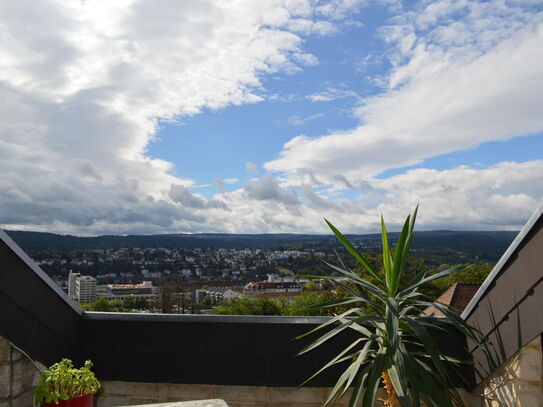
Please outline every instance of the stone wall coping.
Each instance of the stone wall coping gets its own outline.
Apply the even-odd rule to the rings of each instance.
[[[302,316],[264,316],[242,315],[218,315],[196,314],[169,314],[147,313],[143,314],[133,313],[111,312],[103,312],[85,311],[82,317],[88,320],[115,321],[142,322],[150,322],[205,323],[238,323],[261,324],[320,324],[328,321],[331,317],[322,316],[324,317],[314,316],[310,317]]]
[[[224,400],[220,399],[209,399],[207,400],[184,401],[182,402],[170,402],[154,404],[133,405],[129,407],[228,407],[228,404]]]

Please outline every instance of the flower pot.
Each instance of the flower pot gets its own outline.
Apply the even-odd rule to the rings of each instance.
[[[57,405],[53,402],[47,403],[42,403],[40,407],[93,407],[93,394],[81,396],[73,398],[66,400],[59,400]]]

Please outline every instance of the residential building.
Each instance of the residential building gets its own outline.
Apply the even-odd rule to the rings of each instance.
[[[470,283],[460,282],[454,284],[445,291],[441,296],[436,299],[436,302],[447,305],[461,313],[467,306],[482,284],[476,283]],[[444,314],[435,307],[431,306],[423,310],[425,315],[436,317],[444,317]]]
[[[295,282],[250,282],[245,286],[244,291],[245,294],[255,293],[272,293],[301,292],[302,290],[301,286]]]
[[[297,282],[250,282],[243,288],[243,295],[254,298],[258,297],[277,298],[289,298],[298,296],[302,294],[302,288]]]
[[[196,303],[201,303],[204,299],[204,298],[208,296],[212,299],[213,303],[217,304],[223,300],[228,300],[239,297],[243,296],[242,292],[238,290],[238,291],[230,289],[216,289],[210,288],[212,289],[197,289],[195,292],[195,299]]]
[[[76,300],[80,303],[93,303],[96,299],[96,279],[90,276],[78,276],[76,279]]]
[[[82,275],[79,273],[73,272],[71,269],[69,273],[68,284],[68,295],[71,299],[76,300],[77,300],[76,288],[76,284],[77,278],[78,278]]]
[[[99,286],[98,291],[98,297],[102,297],[111,300],[118,299],[123,300],[129,297],[144,298],[149,302],[155,300],[157,295],[157,288],[153,286],[152,281],[144,281],[143,283],[137,284],[111,284]]]

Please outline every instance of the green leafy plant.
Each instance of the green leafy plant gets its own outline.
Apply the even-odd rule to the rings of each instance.
[[[37,404],[54,402],[56,405],[61,400],[67,400],[77,397],[90,394],[95,394],[101,386],[91,369],[93,363],[88,359],[80,369],[74,368],[72,361],[68,359],[62,359],[62,361],[54,364],[43,372],[40,380],[34,390],[34,397]]]
[[[431,303],[419,290],[423,285],[452,274],[461,268],[452,268],[429,275],[425,270],[417,274],[408,281],[402,279],[406,262],[412,244],[417,208],[406,219],[394,250],[390,246],[385,223],[381,215],[383,258],[383,269],[374,268],[332,224],[325,219],[328,225],[347,250],[363,268],[373,282],[347,268],[341,261],[339,266],[325,263],[339,275],[318,276],[330,280],[349,295],[312,306],[313,308],[324,308],[350,305],[346,311],[297,338],[303,338],[320,331],[324,333],[316,340],[302,350],[300,354],[309,352],[346,330],[355,330],[356,339],[306,381],[303,385],[325,370],[335,365],[347,366],[328,396],[324,406],[332,405],[343,396],[349,387],[354,387],[349,405],[353,407],[361,403],[363,407],[372,407],[375,402],[379,385],[382,380],[387,396],[384,405],[390,407],[398,402],[404,407],[419,406],[422,399],[431,407],[464,406],[455,387],[449,370],[465,362],[440,354],[430,332],[438,330],[451,335],[458,330],[476,343],[480,343],[476,330],[467,325],[456,313],[444,305]],[[441,311],[446,317],[437,319],[421,316],[423,310],[431,305]]]

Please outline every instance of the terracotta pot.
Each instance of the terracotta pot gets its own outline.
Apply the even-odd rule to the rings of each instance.
[[[40,407],[93,407],[93,394],[86,395],[77,397],[67,400],[59,400],[58,405],[53,402],[47,403],[42,403]]]

